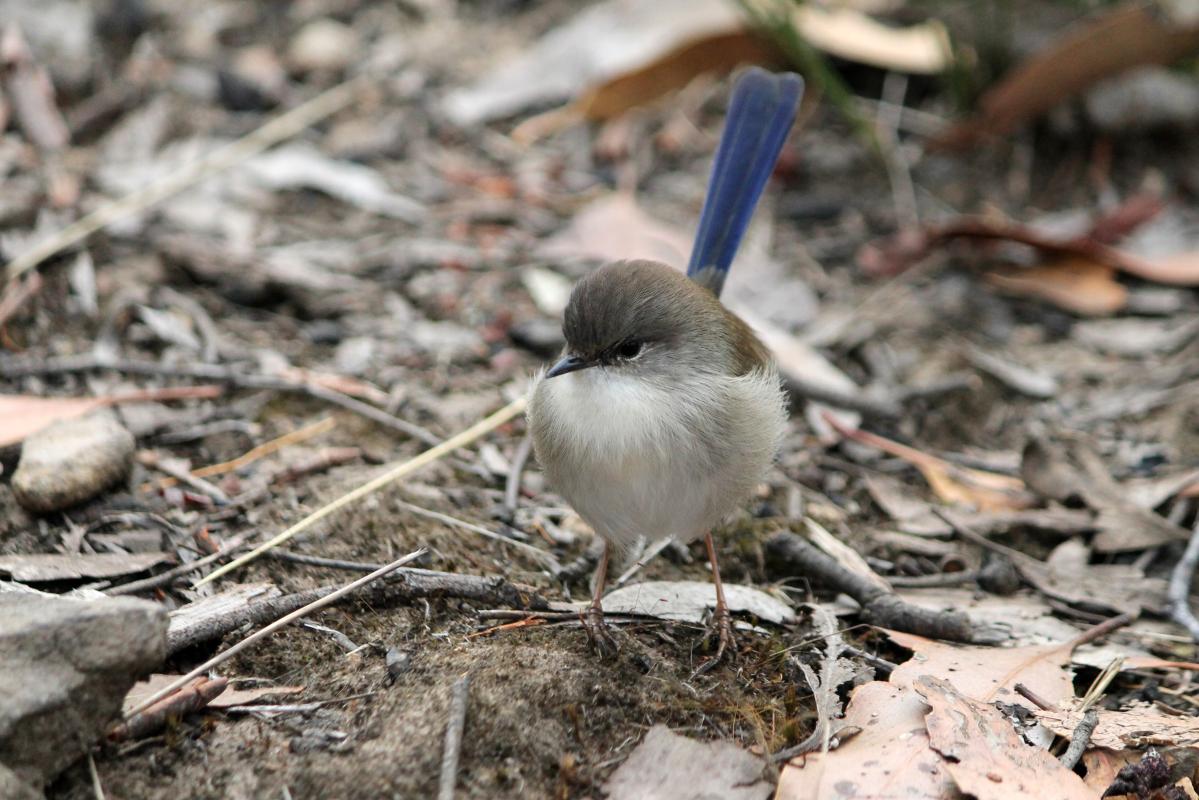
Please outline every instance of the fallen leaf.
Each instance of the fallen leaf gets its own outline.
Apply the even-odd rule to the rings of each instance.
[[[914,690],[875,680],[853,689],[843,722],[844,728],[857,727],[861,732],[834,750],[799,757],[786,765],[779,778],[776,800],[812,800],[816,798],[836,798],[840,800],[879,800],[883,798],[904,798],[908,800],[942,800],[955,796],[952,780],[942,757],[930,749],[924,718],[926,704]]]
[[[1103,79],[1139,65],[1168,64],[1199,48],[1199,28],[1192,21],[1171,20],[1169,4],[1148,3],[1138,0],[1118,6],[1079,24],[1019,66],[982,97],[980,114],[955,126],[942,137],[942,144],[951,147],[965,147],[985,137],[1002,137],[1019,125],[1056,107],[1064,101]]]
[[[610,800],[699,800],[703,798],[726,798],[730,800],[763,800],[770,796],[773,787],[763,776],[764,763],[735,745],[723,741],[701,742],[675,734],[663,725],[654,725],[645,738],[605,783],[604,790]]]
[[[1015,684],[1022,683],[1049,703],[1058,703],[1072,699],[1074,695],[1072,679],[1066,667],[1071,663],[1072,642],[1016,647],[996,647],[951,644],[897,631],[885,630],[886,635],[898,645],[914,651],[915,656],[901,664],[891,673],[890,683],[907,688],[913,687],[921,677],[932,676],[948,680],[958,692],[972,699],[984,702],[1024,702],[1014,690]]]
[[[1096,316],[1115,313],[1127,305],[1128,289],[1116,280],[1114,268],[1081,258],[1063,258],[1044,265],[1024,268],[1017,267],[988,271],[983,277],[991,284],[1011,294],[1042,299],[1068,311],[1083,315]]]
[[[256,703],[265,698],[302,693],[306,688],[301,686],[263,686],[251,688],[227,690],[207,705],[211,708],[220,709]],[[164,676],[175,680],[180,676]]]
[[[978,800],[1007,800],[1014,797],[1051,797],[1066,800],[1094,800],[1094,795],[1077,775],[1044,750],[1024,741],[1005,717],[995,706],[965,696],[946,680],[926,675],[917,681],[915,689],[931,707],[926,719],[930,746],[945,758],[945,765],[960,790]]]
[[[60,150],[69,143],[70,133],[56,102],[54,86],[46,69],[35,61],[16,22],[6,26],[0,33],[0,74],[3,78],[3,91],[11,101],[13,116],[31,143],[43,150]]]
[[[260,184],[273,190],[290,189],[313,189],[369,212],[410,222],[420,221],[425,208],[416,201],[393,192],[388,186],[382,174],[364,165],[348,161],[332,159],[309,144],[294,143],[285,145],[251,159],[242,166],[243,172]]]
[[[603,596],[603,607],[606,612],[642,615],[671,620],[697,623],[702,622],[708,609],[715,607],[715,592],[712,583],[700,581],[649,581],[623,587]],[[732,612],[744,612],[769,622],[780,624],[794,620],[794,613],[789,606],[760,590],[748,586],[725,583],[724,588],[727,605]]]
[[[7,573],[13,580],[32,583],[64,580],[95,579],[111,578],[145,571],[171,559],[167,553],[93,554],[70,554],[54,553],[50,554],[16,555],[0,556],[0,573]]]
[[[1139,705],[1124,710],[1098,709],[1099,721],[1091,737],[1091,745],[1118,751],[1129,748],[1188,746],[1199,746],[1199,728],[1194,717],[1168,715],[1153,706]],[[1068,709],[1038,710],[1034,712],[1039,720],[1058,735],[1069,738],[1082,719],[1084,711]]]
[[[857,10],[847,6],[828,7],[806,3],[797,6],[793,14],[794,24],[806,43],[829,54],[846,60],[870,65],[889,71],[928,75],[944,72],[951,64],[951,47],[947,30],[937,19],[902,28],[885,25]]]
[[[1129,750],[1116,751],[1105,748],[1090,747],[1083,755],[1082,760],[1086,773],[1083,779],[1085,784],[1098,795],[1102,795],[1112,784],[1121,769],[1140,760],[1141,753]]]
[[[59,398],[22,395],[0,395],[0,447],[18,443],[31,434],[57,421],[81,416],[102,407],[126,403],[156,402],[169,400],[218,397],[223,391],[223,387],[202,385],[189,387],[170,387],[113,395],[82,398]]]
[[[848,427],[830,415],[825,417],[831,426],[845,437],[903,459],[917,468],[940,499],[947,503],[960,503],[984,511],[1027,509],[1033,499],[1027,492],[1022,481],[1018,478],[955,465],[945,460],[864,430]]]

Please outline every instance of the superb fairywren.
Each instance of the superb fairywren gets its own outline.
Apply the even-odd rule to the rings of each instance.
[[[735,83],[686,275],[652,260],[607,263],[577,283],[570,297],[563,325],[567,346],[561,360],[537,377],[528,408],[535,452],[552,485],[603,538],[605,545],[597,569],[592,605],[584,619],[593,641],[604,650],[613,644],[603,622],[601,603],[610,549],[627,549],[641,536],[673,536],[684,543],[704,535],[716,591],[715,621],[720,637],[714,664],[731,641],[731,627],[710,530],[751,493],[772,463],[786,426],[785,397],[771,354],[744,322],[717,299],[737,248],[794,119],[803,84],[797,74],[771,74],[754,67]]]

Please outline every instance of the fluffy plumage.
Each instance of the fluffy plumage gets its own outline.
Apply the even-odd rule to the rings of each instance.
[[[784,395],[770,355],[742,320],[727,310],[713,294],[670,267],[647,260],[606,265],[583,279],[573,290],[566,314],[567,349],[595,366],[537,382],[530,399],[529,418],[536,453],[553,486],[609,543],[624,549],[642,535],[654,538],[671,534],[685,542],[703,535],[745,499],[762,479],[776,453],[785,425]],[[621,357],[616,350],[630,340],[642,345],[632,358]]]

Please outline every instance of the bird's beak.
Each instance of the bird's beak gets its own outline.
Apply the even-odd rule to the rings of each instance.
[[[588,360],[575,355],[567,355],[560,360],[546,372],[545,377],[548,379],[596,365],[594,361]]]

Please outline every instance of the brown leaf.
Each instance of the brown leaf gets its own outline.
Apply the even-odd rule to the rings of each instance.
[[[13,22],[0,33],[0,75],[4,80],[4,89],[11,100],[13,116],[31,143],[43,150],[60,150],[68,144],[70,136],[69,131],[56,103],[54,88],[47,71],[35,61],[18,26]]]
[[[684,87],[699,75],[712,72],[723,73],[743,64],[777,65],[783,61],[778,49],[767,40],[747,30],[731,30],[717,32],[685,43],[640,68],[624,73],[588,90],[569,107],[588,120],[605,120],[617,117],[634,107],[646,104],[670,92]]]
[[[1101,796],[1115,779],[1120,770],[1124,767],[1139,761],[1141,754],[1130,750],[1115,751],[1105,748],[1091,748],[1086,751],[1081,760],[1087,771],[1083,780],[1087,786]]]
[[[1044,265],[1026,268],[1008,268],[986,272],[985,279],[991,284],[1011,294],[1038,298],[1080,315],[1096,316],[1114,313],[1124,308],[1128,299],[1128,289],[1116,280],[1114,269],[1082,258],[1072,257],[1059,259]]]
[[[181,399],[217,397],[222,393],[223,387],[202,385],[189,387],[170,387],[113,395],[83,398],[52,398],[21,395],[0,395],[0,447],[17,443],[33,433],[59,420],[75,418],[101,407],[133,402],[152,402]]]
[[[952,781],[942,758],[930,748],[923,717],[927,706],[912,689],[876,681],[857,687],[852,693],[844,719],[844,728],[857,727],[862,731],[840,747],[827,753],[814,753],[798,758],[787,765],[780,776],[775,800],[806,800],[835,797],[839,800],[866,800],[870,798],[909,798],[913,800],[939,800],[954,796]]]
[[[959,503],[985,511],[1012,510],[1027,508],[1033,501],[1019,478],[958,466],[939,458],[870,432],[847,427],[831,415],[825,414],[825,421],[844,436],[908,461],[919,470],[939,498],[947,503]]]
[[[992,705],[964,696],[947,680],[925,675],[916,684],[915,689],[932,708],[926,718],[930,746],[945,757],[945,765],[960,790],[978,800],[1007,800],[1014,797],[1051,797],[1066,800],[1094,800],[1094,795],[1077,775],[1065,767],[1046,751],[1023,741],[1010,722]]]
[[[900,665],[891,675],[890,683],[911,688],[925,675],[948,680],[956,690],[969,698],[983,702],[1024,702],[1014,691],[1015,684],[1021,683],[1049,703],[1069,701],[1074,695],[1072,679],[1065,668],[1070,662],[1073,646],[1070,642],[1007,648],[949,644],[902,632],[887,630],[886,635],[896,643],[915,652],[916,656]]]
[[[1091,745],[1119,751],[1128,748],[1141,748],[1149,746],[1199,746],[1199,728],[1194,717],[1168,715],[1153,706],[1139,706],[1123,710],[1098,709],[1099,721],[1091,737]],[[1047,727],[1059,735],[1069,738],[1085,713],[1077,709],[1035,710],[1036,717]]]
[[[1044,113],[1103,79],[1120,73],[1132,67],[1149,64],[1168,64],[1199,48],[1199,27],[1171,22],[1162,5],[1137,0],[1119,6],[1080,24],[1043,50],[1035,54],[982,97],[980,113],[974,118],[958,124],[943,137],[941,144],[951,147],[966,147],[988,136],[1002,137],[1019,125]]]

